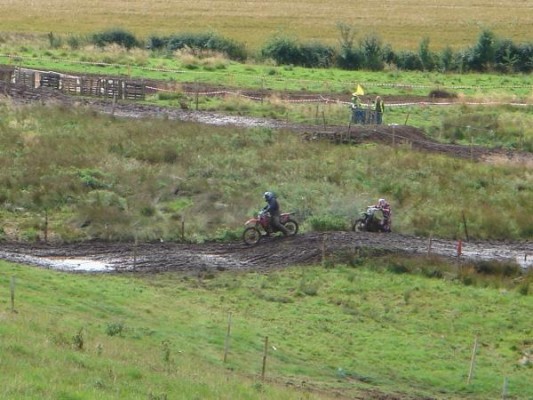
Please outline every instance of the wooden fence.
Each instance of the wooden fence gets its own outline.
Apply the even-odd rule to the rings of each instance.
[[[56,89],[66,94],[120,99],[137,101],[145,99],[147,90],[144,82],[113,77],[77,76],[62,74],[54,72],[45,72],[23,68],[4,66],[0,66],[0,81],[22,85],[33,89],[41,87],[46,87]]]

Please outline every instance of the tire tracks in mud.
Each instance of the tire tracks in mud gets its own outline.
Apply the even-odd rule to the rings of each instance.
[[[324,233],[307,233],[288,238],[274,237],[262,240],[255,247],[239,242],[218,243],[214,242],[195,244],[172,242],[126,243],[95,241],[70,244],[22,243],[0,242],[0,259],[29,265],[75,272],[127,272],[150,273],[173,271],[200,273],[211,271],[265,271],[297,265],[310,265],[323,262],[325,258],[342,256],[354,258],[362,255],[401,254],[424,257],[428,257],[429,239],[393,233],[385,234],[337,231]],[[517,243],[491,242],[462,242],[462,253],[458,256],[457,241],[437,239],[432,239],[430,256],[443,258],[451,262],[468,262],[491,261],[516,263],[525,269],[533,267],[533,242],[528,241]]]

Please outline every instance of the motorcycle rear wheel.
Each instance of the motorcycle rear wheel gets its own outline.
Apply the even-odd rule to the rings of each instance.
[[[295,220],[291,219],[289,219],[284,223],[284,227],[288,230],[289,233],[288,236],[292,236],[296,235],[299,229],[299,225],[298,224]]]
[[[359,232],[366,231],[366,227],[364,219],[360,218],[360,219],[355,220],[352,226],[352,231]]]
[[[262,235],[260,231],[255,227],[249,227],[244,230],[243,235],[244,236],[242,236],[245,243],[249,245],[253,245],[258,243],[261,238]]]

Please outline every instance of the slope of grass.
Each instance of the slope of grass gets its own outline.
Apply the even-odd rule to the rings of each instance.
[[[319,267],[291,268],[266,274],[229,272],[197,276],[171,273],[152,276],[72,275],[0,262],[0,335],[0,395],[5,400],[40,399],[302,399],[334,398],[340,393],[350,398],[363,395],[367,391],[425,396],[437,399],[475,399],[498,398],[506,378],[508,398],[527,399],[533,396],[531,383],[532,353],[530,316],[533,310],[532,296],[523,296],[519,291],[457,285],[459,281],[393,273],[398,262],[410,266],[410,260],[375,259],[359,262],[358,268],[339,265],[326,269]],[[478,344],[473,374],[468,382],[472,351],[476,337]],[[427,269],[448,268],[434,261],[427,260]],[[14,313],[9,295],[10,284],[14,289]],[[267,359],[263,365],[265,340],[268,336]]]
[[[278,192],[284,210],[296,211],[304,229],[311,229],[306,220],[334,217],[346,222],[337,229],[346,229],[354,216],[378,197],[387,197],[393,205],[395,231],[454,238],[462,235],[462,213],[466,214],[471,238],[511,239],[530,238],[532,233],[531,172],[522,165],[493,165],[416,152],[405,146],[394,148],[374,145],[356,146],[340,146],[327,143],[302,141],[297,135],[281,131],[208,126],[156,119],[134,120],[100,116],[82,108],[67,109],[53,106],[14,107],[3,102],[0,124],[0,194],[4,235],[21,239],[43,239],[44,228],[48,229],[51,239],[100,238],[180,239],[183,221],[187,240],[240,237],[243,220],[262,206],[262,194],[266,189]]]

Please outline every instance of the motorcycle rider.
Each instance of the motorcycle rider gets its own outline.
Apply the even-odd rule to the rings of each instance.
[[[271,218],[270,219],[270,227],[274,230],[278,230],[282,232],[284,236],[288,236],[289,232],[280,222],[280,208],[276,196],[273,192],[268,191],[264,193],[264,198],[267,204],[261,211],[270,213]]]
[[[377,203],[374,207],[382,211],[384,220],[380,223],[384,232],[391,232],[391,214],[392,214],[391,210],[390,205],[384,198],[380,198]]]

